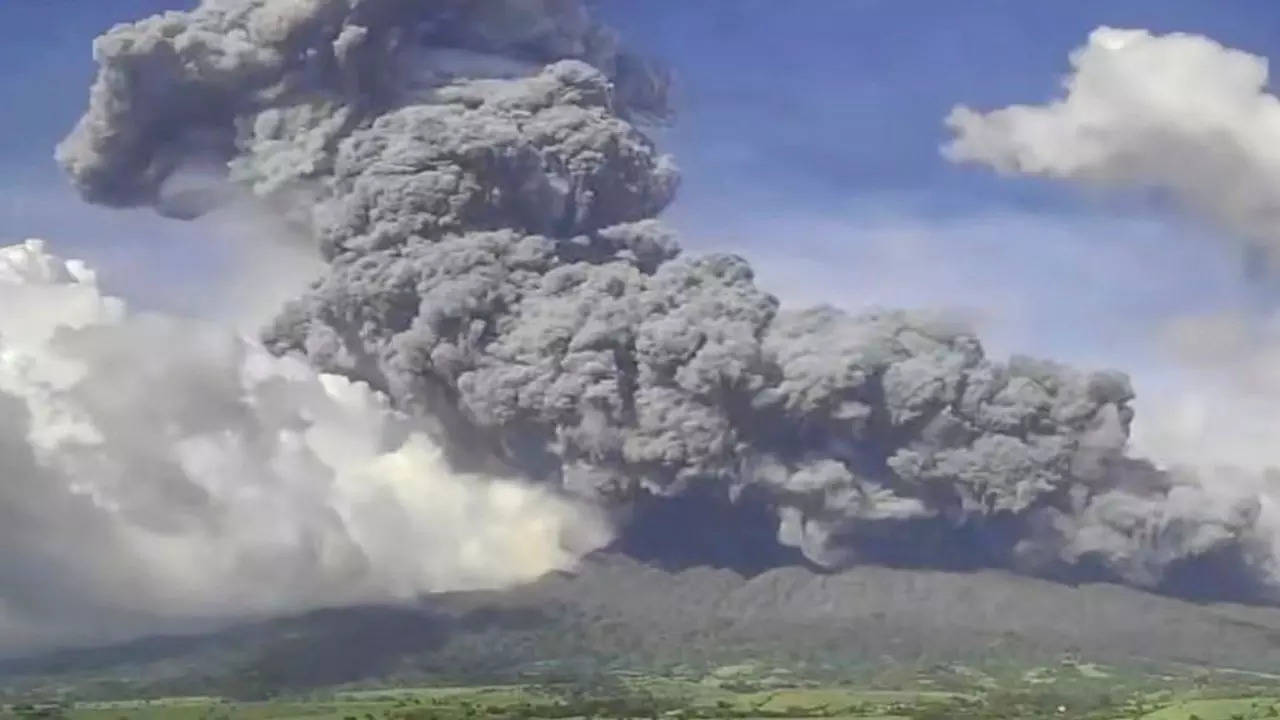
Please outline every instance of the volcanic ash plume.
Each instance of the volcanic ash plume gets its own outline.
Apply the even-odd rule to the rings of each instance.
[[[519,482],[453,472],[430,437],[365,385],[332,375],[318,375],[297,360],[274,358],[259,345],[188,319],[130,314],[120,301],[101,295],[91,270],[50,256],[38,240],[0,249],[0,306],[18,310],[0,314],[0,547],[0,646],[10,652],[29,642],[94,640],[189,623],[355,602],[406,600],[431,590],[500,587],[570,565],[578,555],[607,541],[606,525],[590,509]]]
[[[1231,558],[1252,580],[1272,571],[1275,553],[1259,539],[1269,507],[1256,494],[1210,495],[1197,479],[1168,474],[1124,455],[1132,415],[1130,382],[1117,373],[1086,373],[1039,360],[991,362],[972,335],[939,319],[882,310],[854,317],[826,307],[790,313],[754,285],[751,267],[734,256],[686,257],[654,217],[671,201],[678,183],[675,167],[638,129],[639,120],[667,116],[665,75],[619,48],[610,33],[591,23],[580,1],[209,0],[190,13],[171,13],[114,29],[96,43],[100,69],[89,110],[58,155],[86,199],[113,204],[164,204],[167,178],[182,167],[215,159],[227,173],[308,231],[330,266],[309,292],[287,306],[264,335],[271,350],[386,391],[397,407],[433,423],[458,468],[514,467],[525,477],[615,510],[696,497],[769,509],[778,539],[828,568],[861,561],[1010,565],[1030,572],[1100,575],[1158,587],[1199,558]]]

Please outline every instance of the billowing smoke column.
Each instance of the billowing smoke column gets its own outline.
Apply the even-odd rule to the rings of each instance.
[[[298,360],[274,357],[258,344],[189,319],[130,313],[121,301],[101,295],[92,272],[79,263],[60,261],[35,241],[0,249],[0,307],[20,311],[0,313],[0,548],[0,654],[53,642],[95,641],[250,616],[367,601],[409,600],[431,590],[503,587],[563,567],[609,540],[605,519],[586,506],[513,480],[453,472],[428,434],[363,384],[316,373]]]
[[[1276,558],[1261,528],[1271,507],[1256,494],[1210,494],[1201,482],[1124,457],[1133,397],[1127,378],[1026,359],[992,363],[972,334],[934,318],[882,311],[852,317],[828,307],[789,313],[754,285],[751,268],[737,256],[685,257],[655,216],[673,199],[678,173],[632,122],[665,113],[666,78],[589,20],[580,0],[207,0],[199,8],[115,28],[95,45],[101,69],[87,114],[57,154],[83,196],[98,203],[167,205],[166,179],[190,163],[225,162],[230,180],[247,186],[311,233],[330,270],[264,332],[270,349],[386,391],[402,409],[432,420],[458,468],[507,468],[614,509],[697,496],[770,508],[779,540],[828,568],[860,561],[1002,564],[1038,573],[1085,573],[1159,587],[1197,559],[1230,560],[1261,585],[1269,584]]]

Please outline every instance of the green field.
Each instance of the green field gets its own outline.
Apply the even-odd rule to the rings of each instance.
[[[1280,685],[1275,677],[1253,674],[1217,674],[1202,670],[1182,676],[1152,675],[1102,666],[1065,663],[1046,667],[968,667],[953,665],[919,668],[880,669],[842,682],[803,680],[784,669],[748,665],[728,666],[670,675],[627,673],[595,676],[588,680],[501,685],[344,687],[253,702],[216,697],[177,697],[87,702],[64,696],[54,704],[33,699],[0,706],[0,718],[66,718],[72,720],[286,720],[585,720],[589,718],[628,720],[797,720],[805,717],[844,720],[1000,720],[1051,718],[1101,720],[1256,720],[1280,716]]]

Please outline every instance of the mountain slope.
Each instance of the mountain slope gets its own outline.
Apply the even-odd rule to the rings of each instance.
[[[441,679],[484,680],[533,675],[547,677],[588,668],[649,670],[755,661],[811,672],[841,673],[888,663],[926,664],[947,662],[1020,664],[1055,661],[1064,654],[1114,665],[1172,666],[1185,664],[1267,671],[1280,666],[1280,609],[1219,604],[1196,604],[1113,585],[1070,586],[1001,572],[952,573],[865,567],[827,576],[799,567],[776,569],[747,578],[730,571],[706,568],[667,572],[619,555],[602,554],[588,559],[577,573],[557,573],[511,591],[435,595],[414,608],[361,608],[330,611],[242,626],[203,636],[152,639],[104,649],[72,651],[0,664],[6,686],[22,687],[51,680],[104,692],[110,688],[165,692],[219,692],[243,695],[360,681]]]

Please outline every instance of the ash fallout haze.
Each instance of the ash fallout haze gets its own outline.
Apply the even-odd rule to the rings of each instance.
[[[536,0],[218,0],[105,4],[65,1],[0,7],[10,55],[45,53],[32,75],[0,78],[19,107],[4,123],[7,202],[0,212],[0,386],[0,650],[99,642],[333,606],[410,601],[433,592],[513,587],[607,550],[668,569],[713,565],[748,573],[791,563],[828,573],[862,565],[959,570],[997,568],[1063,582],[1105,581],[1193,599],[1280,604],[1280,295],[1271,268],[1280,249],[1280,108],[1268,67],[1280,14],[1264,3],[1096,3],[812,3]]]

